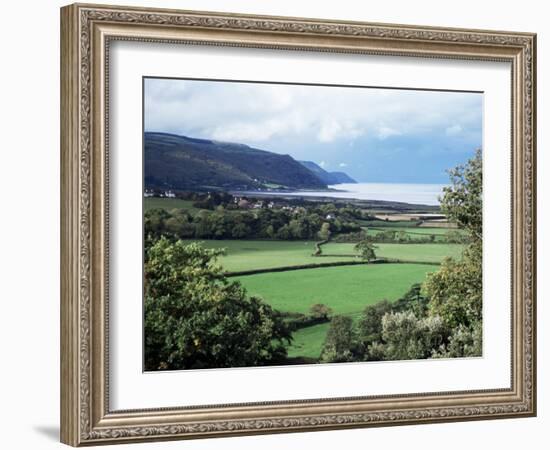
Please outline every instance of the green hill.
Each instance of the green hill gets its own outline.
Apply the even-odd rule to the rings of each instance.
[[[229,143],[156,132],[146,132],[144,138],[144,165],[145,189],[159,188],[164,189],[193,190],[226,189],[245,190],[273,187],[284,189],[324,189],[328,186],[317,176],[290,156],[253,148],[243,144]]]
[[[329,172],[325,170],[317,164],[311,161],[300,161],[298,162],[308,169],[316,175],[325,183],[328,185],[332,185],[346,183],[357,183],[357,181],[352,178],[344,172]]]

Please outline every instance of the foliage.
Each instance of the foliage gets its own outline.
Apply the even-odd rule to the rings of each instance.
[[[450,258],[445,259],[438,271],[428,275],[424,285],[425,295],[430,298],[429,307],[431,315],[440,315],[449,327],[455,328],[461,325],[470,326],[475,322],[480,321],[482,317],[482,271],[481,260],[482,254],[480,245],[471,245],[465,251],[460,262]]]
[[[449,219],[456,222],[459,226],[469,232],[475,240],[481,241],[482,237],[482,156],[481,149],[478,149],[472,159],[470,159],[466,165],[460,165],[449,171],[451,181],[451,185],[443,188],[443,195],[440,199],[441,210],[446,214]]]
[[[330,318],[329,316],[332,312],[332,310],[324,305],[320,304],[312,306],[309,314],[305,314],[296,312],[282,312],[281,316],[290,330],[295,331],[304,328],[320,324],[329,322]]]
[[[422,285],[419,283],[414,283],[404,295],[392,304],[392,311],[396,312],[411,311],[418,317],[423,317],[427,315],[428,311],[429,298],[422,293]]]
[[[197,244],[186,245],[180,241],[173,242],[162,238],[147,250],[145,266],[145,365],[147,370],[250,366],[271,364],[284,359],[286,355],[285,342],[290,342],[290,332],[279,314],[258,298],[247,296],[245,290],[237,283],[228,282],[215,262],[215,258],[221,254],[220,250],[205,249]]]
[[[367,306],[364,310],[358,325],[359,331],[359,339],[365,349],[369,345],[382,339],[382,318],[388,313],[392,312],[392,304],[386,299],[375,304]]]
[[[360,258],[370,263],[372,261],[376,259],[375,246],[367,239],[359,241],[354,247],[354,250],[359,253]]]
[[[353,326],[353,320],[348,316],[335,316],[331,321],[321,355],[321,362],[345,362],[355,360],[356,344],[357,340]]]
[[[473,357],[478,357],[482,355],[482,323],[479,321],[474,323],[469,327],[461,325],[453,330],[447,345],[434,350],[433,357],[436,358]]]
[[[332,309],[326,305],[317,303],[317,304],[312,305],[310,309],[310,315],[315,318],[328,320],[329,317],[332,313]]]
[[[318,232],[318,236],[321,240],[326,241],[330,240],[329,239],[331,234],[330,229],[330,223],[326,222],[324,222],[321,227],[320,231]]]
[[[384,360],[397,360],[424,359],[430,357],[434,348],[438,348],[445,343],[448,331],[441,318],[435,316],[418,319],[411,311],[386,314],[382,319],[382,338],[384,342]]]
[[[233,202],[227,199],[226,194],[208,194],[197,199],[194,204],[195,209],[180,208],[169,211],[162,209],[150,209],[145,212],[144,228],[146,236],[150,235],[156,239],[162,236],[178,239],[266,239],[289,240],[318,239],[328,240],[332,234],[341,233],[360,232],[360,227],[353,217],[359,213],[352,208],[337,208],[333,205],[300,206],[284,208],[238,209]],[[329,213],[339,217],[329,222],[324,221],[323,217]]]

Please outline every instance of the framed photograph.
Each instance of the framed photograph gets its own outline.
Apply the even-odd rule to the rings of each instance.
[[[69,445],[85,445],[532,416],[536,414],[535,257],[536,36],[531,33],[457,29],[74,4],[61,9],[61,223],[62,227],[61,332],[61,441]]]

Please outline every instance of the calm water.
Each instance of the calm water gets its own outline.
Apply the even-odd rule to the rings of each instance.
[[[330,188],[339,190],[338,192],[316,191],[286,193],[283,195],[309,196],[340,198],[351,198],[365,200],[377,200],[402,202],[415,204],[434,205],[439,205],[438,197],[442,192],[442,188],[446,185],[438,184],[408,184],[386,183],[359,183],[357,184],[341,184],[329,186]]]

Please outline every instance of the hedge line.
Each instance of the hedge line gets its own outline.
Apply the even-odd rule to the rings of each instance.
[[[383,259],[377,259],[370,262],[360,260],[358,261],[347,261],[324,263],[316,263],[291,266],[284,266],[272,268],[257,269],[233,272],[227,272],[223,275],[227,277],[231,277],[276,272],[281,272],[308,269],[354,265],[378,264],[391,263],[414,264],[418,264],[439,266],[441,263],[436,262],[390,259],[385,258]],[[330,255],[322,255],[325,256],[332,256]],[[341,256],[339,255],[331,255],[334,256]]]

